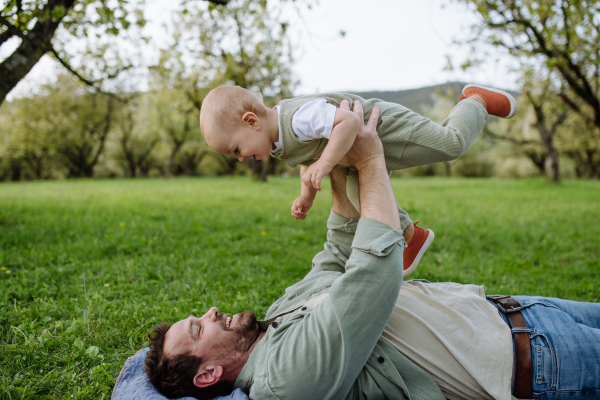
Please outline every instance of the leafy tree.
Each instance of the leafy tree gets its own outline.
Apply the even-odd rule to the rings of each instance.
[[[170,178],[176,157],[185,144],[190,141],[196,140],[200,137],[199,118],[199,113],[180,90],[170,89],[164,89],[159,91],[153,91],[151,95],[150,106],[153,111],[151,117],[152,124],[158,131],[162,141],[169,148],[167,160],[163,167],[163,174],[165,178]]]
[[[60,63],[84,82],[101,90],[102,80],[113,77],[123,70],[129,68],[133,65],[122,62],[115,47],[106,38],[123,36],[134,27],[143,27],[145,21],[142,10],[143,0],[132,3],[126,0],[116,0],[109,2],[102,0],[7,0],[0,10],[0,46],[10,41],[15,41],[19,43],[11,55],[0,63],[0,105],[8,93],[24,78],[43,55],[50,52]],[[70,62],[82,53],[74,54],[68,50],[79,46],[72,46],[73,39],[80,39],[84,37],[97,39],[99,43],[93,46],[90,40],[84,54],[92,61],[101,64],[100,71],[107,72],[106,66],[112,66],[112,72],[98,75],[97,71],[91,71],[85,65],[90,63],[81,63],[80,68],[73,67]],[[226,4],[229,0],[207,0],[217,4]]]
[[[94,93],[78,82],[70,75],[63,74],[59,76],[57,82],[46,86],[44,92],[46,99],[53,99],[45,105],[47,111],[45,115],[46,121],[52,131],[52,139],[60,162],[66,170],[67,177],[94,177],[94,169],[104,151],[107,140],[113,126],[114,113],[116,108],[114,99],[99,93]]]
[[[535,83],[529,83],[524,86],[522,95],[517,98],[519,111],[512,120],[500,120],[498,124],[486,126],[485,133],[489,136],[512,144],[514,155],[527,157],[544,177],[550,182],[559,182],[559,151],[556,146],[555,139],[568,114],[565,106],[558,97],[549,93],[549,81]]]
[[[44,106],[46,99],[40,96],[25,100],[21,99],[16,101],[9,107],[5,107],[0,123],[3,128],[5,140],[1,147],[4,151],[4,158],[7,164],[4,169],[10,176],[11,180],[30,179],[47,179],[52,177],[52,168],[55,163],[56,154],[52,141],[53,130],[51,125],[47,123],[48,108]]]
[[[557,85],[558,94],[569,107],[600,130],[600,1],[593,0],[458,0],[473,7],[482,20],[476,27],[475,39],[505,49],[525,65],[543,65]]]
[[[198,141],[193,141],[185,144],[181,150],[175,162],[174,168],[177,174],[181,175],[196,176],[201,175],[200,164],[208,153],[206,145],[202,142]]]
[[[526,84],[524,87],[524,93],[534,112],[535,118],[534,125],[538,132],[541,140],[541,144],[544,152],[544,171],[546,175],[546,179],[551,182],[559,182],[559,155],[554,143],[554,139],[558,129],[564,122],[568,115],[565,105],[557,100],[556,96],[552,96],[552,87],[551,81],[547,80],[537,85]]]
[[[118,120],[116,124],[116,136],[115,140],[117,144],[118,150],[114,157],[119,161],[123,168],[126,176],[132,177],[136,177],[139,173],[143,176],[148,176],[149,171],[154,162],[152,154],[156,146],[160,141],[160,137],[147,127],[141,127],[139,122],[140,116],[139,107],[135,107],[130,103],[118,116]]]
[[[557,137],[557,146],[560,152],[575,162],[575,172],[578,177],[583,177],[589,179],[595,178],[596,179],[600,178],[600,132],[588,121],[571,116],[565,123],[565,129],[561,131]]]

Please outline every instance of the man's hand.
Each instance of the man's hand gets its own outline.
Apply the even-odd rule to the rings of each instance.
[[[333,167],[329,165],[321,160],[317,160],[317,161],[308,167],[306,171],[302,176],[302,180],[303,184],[307,186],[311,186],[315,189],[321,191],[321,181],[323,177],[330,173]]]
[[[340,160],[339,164],[344,165],[353,166],[359,171],[371,162],[380,159],[385,159],[382,145],[376,130],[377,124],[379,117],[379,109],[375,106],[372,110],[369,120],[366,125],[361,125],[354,144],[344,157]],[[362,122],[364,120],[362,104],[358,101],[354,101],[354,111],[360,118]],[[349,109],[349,103],[345,99],[339,106],[343,109]]]
[[[371,218],[384,223],[397,230],[401,229],[397,206],[386,167],[382,144],[376,131],[380,111],[375,106],[366,125],[361,125],[356,139],[351,149],[340,162],[340,164],[353,166],[359,171],[359,196],[361,207],[360,218]],[[354,101],[354,111],[364,121],[362,103]],[[339,105],[346,108],[350,105],[344,101]]]
[[[291,210],[291,213],[294,218],[302,220],[306,219],[306,214],[312,206],[315,197],[301,196],[294,200]]]

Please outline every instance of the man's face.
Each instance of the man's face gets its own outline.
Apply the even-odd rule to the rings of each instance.
[[[203,362],[217,361],[224,364],[229,358],[233,359],[249,350],[261,333],[255,315],[249,311],[234,315],[230,318],[223,313],[219,313],[217,307],[212,307],[206,314],[199,318],[191,316],[172,325],[166,335],[163,351],[168,356],[179,354],[189,354],[203,358]]]

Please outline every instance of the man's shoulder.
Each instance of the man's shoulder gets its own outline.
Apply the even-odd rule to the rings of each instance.
[[[271,318],[276,315],[294,308],[301,303],[319,295],[325,290],[332,285],[334,281],[343,274],[336,271],[320,271],[313,273],[309,273],[304,279],[285,289],[285,293],[269,307],[265,318]]]

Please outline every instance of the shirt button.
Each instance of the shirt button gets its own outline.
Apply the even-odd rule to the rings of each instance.
[[[304,306],[301,308],[301,311],[305,311],[307,308],[308,307]]]
[[[277,328],[278,324],[277,322],[274,322],[270,325],[274,328]]]
[[[379,363],[383,363],[384,361],[384,357],[380,356],[381,357],[377,357],[379,358],[377,359]]]
[[[283,154],[282,159],[287,159],[288,158],[285,154],[284,156]]]

